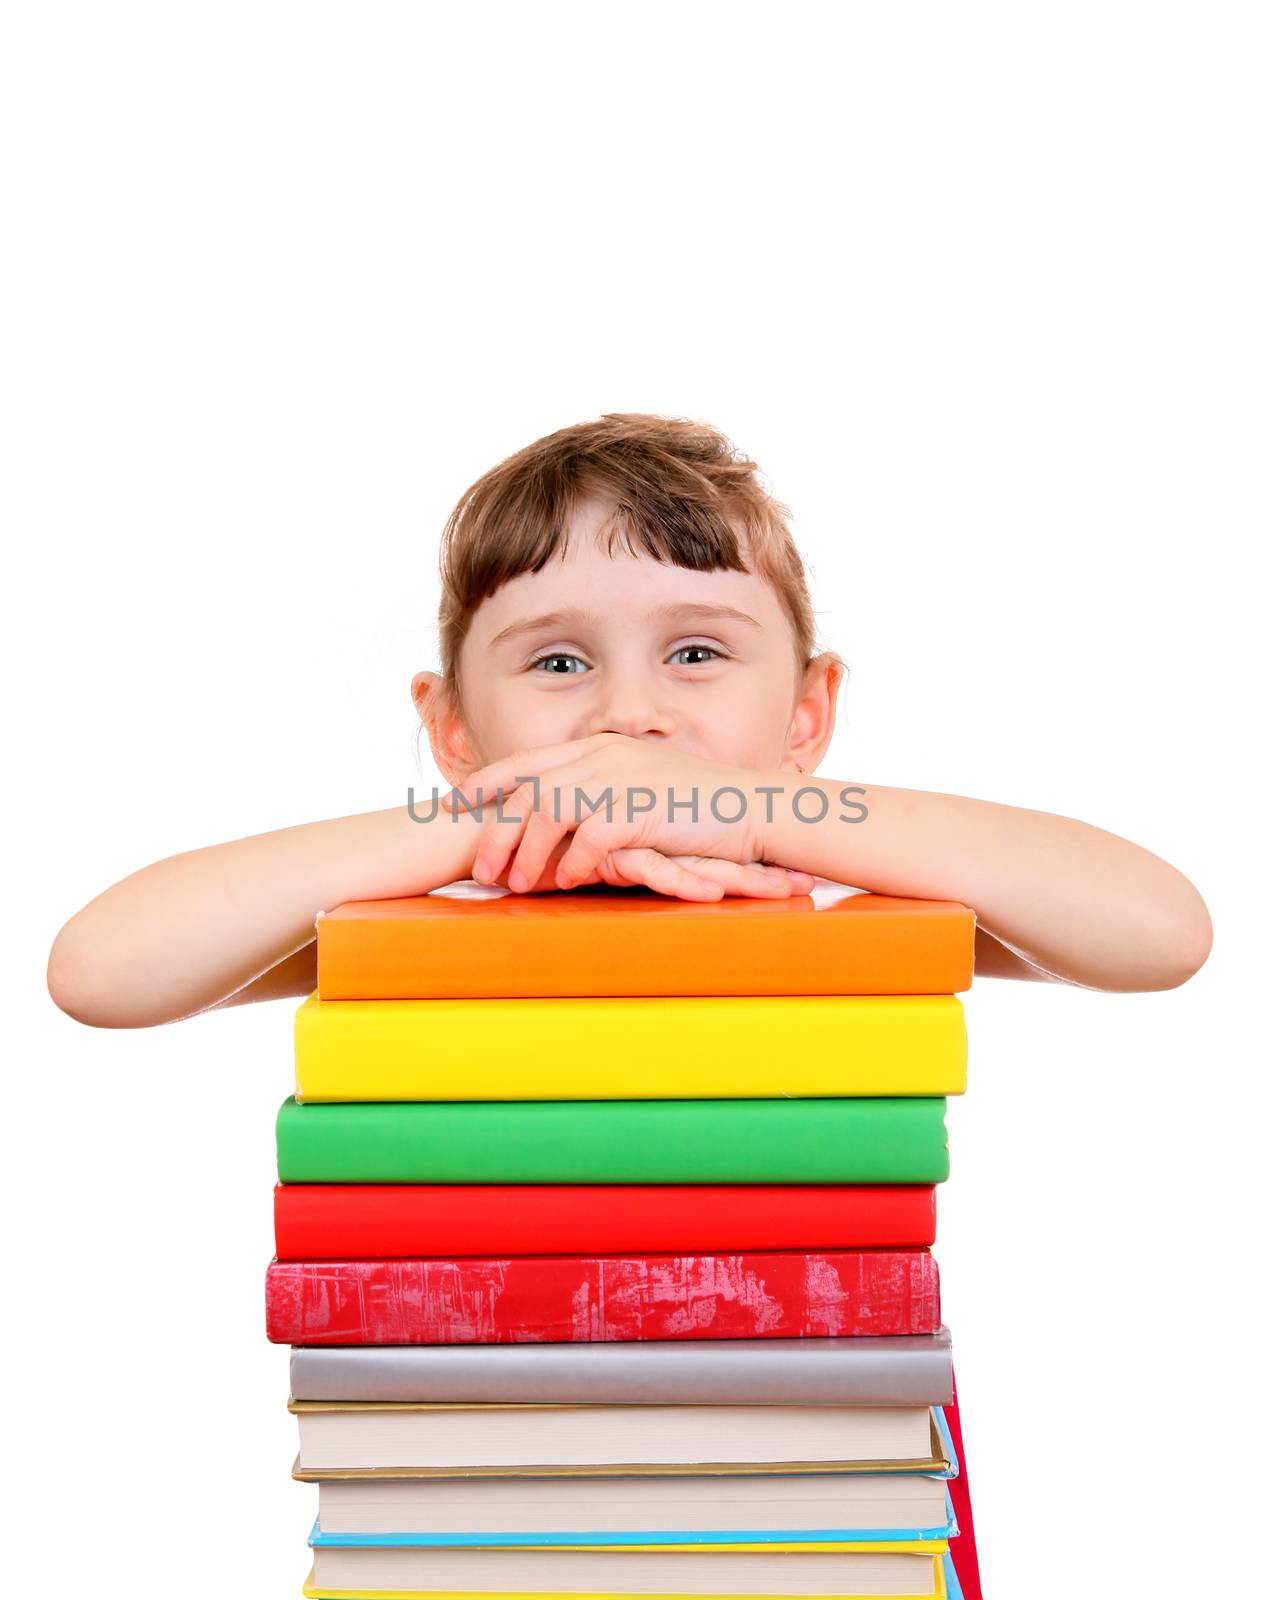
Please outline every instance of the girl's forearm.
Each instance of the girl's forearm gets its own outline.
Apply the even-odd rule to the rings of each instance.
[[[959,901],[975,909],[980,925],[995,938],[1051,977],[1099,989],[1127,991],[1171,988],[1187,980],[1205,961],[1211,942],[1210,917],[1200,894],[1185,876],[1154,854],[1116,835],[1071,818],[952,795],[846,784],[815,776],[803,786],[822,790],[830,803],[823,821],[814,821],[823,801],[805,792],[794,808],[792,787],[772,798],[772,822],[765,827],[764,858],[860,888],[891,895]],[[864,821],[841,821],[841,816],[856,816],[860,807],[867,809]]]
[[[421,894],[468,875],[479,830],[471,816],[441,813],[433,822],[415,822],[405,806],[293,827],[179,854],[149,865],[104,891],[69,920],[54,942],[47,971],[51,996],[64,1011],[89,1024],[107,1027],[148,1026],[192,1015],[224,1000],[312,941],[316,914],[344,901]],[[420,802],[417,815],[426,816],[429,806]]]

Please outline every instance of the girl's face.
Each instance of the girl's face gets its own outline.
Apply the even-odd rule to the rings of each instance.
[[[791,627],[771,585],[755,574],[727,571],[695,572],[629,553],[618,539],[608,555],[605,529],[614,502],[592,498],[577,502],[564,555],[556,554],[538,573],[525,573],[504,584],[478,608],[462,648],[460,668],[466,720],[444,751],[431,731],[437,759],[452,782],[454,759],[471,770],[513,752],[611,732],[663,742],[705,759],[750,768],[810,771],[831,738],[838,674],[798,670]],[[434,674],[420,674],[414,686],[418,698],[422,681],[435,684]]]

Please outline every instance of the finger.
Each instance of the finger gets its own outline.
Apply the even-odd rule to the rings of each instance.
[[[474,803],[482,790],[485,796],[492,796],[499,786],[509,792],[518,786],[521,779],[552,771],[582,757],[621,735],[601,734],[581,739],[519,751],[479,768],[440,800],[441,807],[451,810],[456,805],[458,792]]]
[[[496,810],[486,817],[481,827],[472,869],[472,877],[482,883],[494,883],[500,879],[521,837],[532,812],[525,806],[514,807],[505,803],[500,809],[500,816]]]
[[[803,873],[796,869],[785,869],[769,863],[738,863],[725,859],[689,855],[673,857],[698,875],[721,884],[727,893],[739,896],[766,898],[782,898],[809,893],[813,886],[812,875]]]
[[[783,876],[791,886],[791,892],[795,894],[810,894],[816,885],[815,875],[800,869],[786,868],[774,863],[760,862],[751,864],[770,874]]]
[[[512,873],[521,866],[527,883],[517,878],[509,885],[518,891],[537,881],[548,857],[568,835],[585,823],[595,821],[607,825],[606,844],[590,853],[590,868],[583,867],[570,881],[557,879],[557,865],[552,875],[559,888],[572,887],[589,873],[605,853],[631,842],[636,829],[617,820],[616,792],[609,787],[602,795],[591,795],[581,786],[565,781],[575,769],[569,768],[558,782],[534,795],[529,785],[522,786],[505,803],[504,809],[515,815],[526,814],[528,824],[515,835],[513,848],[505,854],[508,862],[513,857]]]
[[[571,843],[556,865],[556,880],[561,888],[569,887],[597,868],[600,862],[614,851],[637,847],[635,824],[618,819],[614,805],[611,821],[601,813],[595,813],[576,826]]]
[[[736,863],[720,859],[707,859],[700,862],[695,871],[720,883],[728,894],[753,898],[786,898],[805,891],[797,887],[793,878],[782,869],[772,869],[761,863]]]
[[[686,867],[677,859],[665,856],[649,847],[619,849],[604,858],[604,866],[612,868],[625,884],[641,883],[664,895],[694,901],[715,901],[725,896],[721,887]]]
[[[527,818],[511,860],[507,886],[513,891],[522,892],[535,887],[541,878],[552,853],[570,831],[571,824],[564,820],[557,822],[540,811],[533,811]]]
[[[801,872],[800,867],[780,867],[773,861],[753,861],[752,866],[760,872],[764,872],[776,881],[782,878],[789,888],[789,894],[812,894],[816,881],[813,872]]]

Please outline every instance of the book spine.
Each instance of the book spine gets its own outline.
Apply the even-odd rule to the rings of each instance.
[[[861,1336],[841,1338],[479,1345],[291,1347],[290,1390],[292,1400],[349,1402],[602,1404],[947,1405],[952,1396],[952,1345],[947,1329],[929,1335],[891,1338]]]
[[[295,1012],[296,1094],[301,1101],[491,1101],[898,1096],[938,1096],[963,1093],[966,1083],[966,1034],[962,1002],[955,996],[822,996],[323,1001],[313,994]]]
[[[494,1184],[936,1184],[949,1175],[943,1098],[821,1098],[800,1100],[424,1102],[281,1105],[277,1125],[278,1176],[283,1183]]]
[[[273,1343],[356,1345],[783,1338],[929,1334],[941,1326],[937,1268],[927,1250],[841,1252],[774,1252],[699,1256],[539,1257],[270,1263],[266,1286],[267,1336]]]
[[[664,913],[656,906],[654,936],[632,949],[630,910],[586,917],[574,901],[560,914],[539,916],[540,936],[525,939],[523,917],[503,914],[471,916],[462,909],[412,901],[413,914],[385,916],[383,907],[343,907],[317,922],[318,987],[323,1000],[469,998],[849,995],[945,995],[969,990],[973,978],[974,920],[972,911],[956,904],[909,903],[864,896],[860,903],[797,916],[761,908],[745,915],[729,909],[720,919]]]
[[[935,1238],[935,1191],[933,1185],[384,1185],[277,1184],[274,1194],[276,1256],[281,1261],[542,1254],[602,1254],[927,1246]]]

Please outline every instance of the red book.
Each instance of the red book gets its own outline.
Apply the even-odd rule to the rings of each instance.
[[[553,1254],[600,1255],[925,1246],[935,1239],[935,1188],[930,1185],[432,1185],[278,1184],[274,1192],[276,1255],[279,1261]]]
[[[959,1412],[959,1392],[952,1366],[953,1401],[944,1411],[959,1464],[959,1476],[949,1482],[950,1495],[960,1533],[953,1543],[954,1562],[964,1600],[982,1600],[982,1595],[966,1458]]]
[[[941,1326],[937,1267],[926,1249],[688,1255],[566,1256],[270,1263],[266,1285],[267,1335],[272,1342],[311,1345],[461,1344],[928,1334]]]

